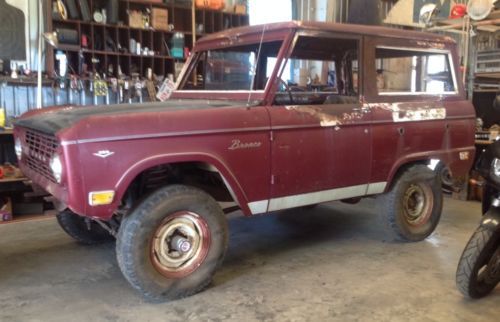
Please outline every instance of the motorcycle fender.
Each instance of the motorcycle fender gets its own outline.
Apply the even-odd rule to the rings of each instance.
[[[491,207],[481,220],[481,227],[487,228],[489,230],[495,232],[500,230],[500,208],[492,207]]]

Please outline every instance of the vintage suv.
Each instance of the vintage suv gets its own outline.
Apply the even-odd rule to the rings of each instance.
[[[22,170],[33,182],[55,197],[61,211],[58,220],[63,229],[78,241],[91,244],[115,237],[118,263],[124,275],[133,287],[151,300],[170,300],[190,295],[206,287],[224,258],[228,242],[228,229],[224,213],[239,208],[247,216],[300,207],[336,200],[355,201],[368,196],[380,195],[381,215],[394,238],[407,241],[420,241],[433,232],[440,218],[442,197],[437,169],[446,167],[455,177],[463,177],[469,170],[474,157],[475,112],[464,92],[455,44],[450,38],[424,33],[378,27],[304,22],[289,22],[240,28],[207,36],[198,42],[179,77],[175,90],[168,101],[137,105],[51,108],[29,112],[17,120],[15,128],[16,148]]]

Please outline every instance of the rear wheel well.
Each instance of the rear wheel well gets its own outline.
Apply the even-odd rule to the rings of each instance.
[[[172,184],[181,184],[198,188],[204,191],[213,197],[217,202],[237,202],[233,198],[220,172],[213,166],[209,164],[201,162],[183,162],[181,163],[171,163],[158,165],[147,169],[138,174],[130,184],[123,196],[122,201],[122,208],[130,209],[135,205],[138,200],[142,199],[154,191],[164,186]]]
[[[411,161],[410,161],[399,166],[399,167],[392,177],[390,181],[390,183],[387,188],[387,191],[390,190],[404,172],[411,167],[415,165],[429,165],[430,160],[426,159],[421,160]]]

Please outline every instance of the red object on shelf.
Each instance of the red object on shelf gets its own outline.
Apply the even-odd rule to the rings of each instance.
[[[88,38],[87,35],[82,35],[81,38],[81,46],[84,48],[88,48],[89,46]]]
[[[455,4],[452,8],[450,14],[450,18],[453,19],[457,19],[461,18],[465,16],[467,12],[467,8],[465,4]]]
[[[221,0],[196,0],[196,7],[200,8],[216,10],[220,10],[224,8],[225,6],[225,2]]]

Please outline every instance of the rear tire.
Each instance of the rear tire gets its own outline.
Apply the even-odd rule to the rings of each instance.
[[[157,190],[148,197],[122,222],[118,235],[116,249],[118,264],[123,274],[130,284],[146,298],[154,302],[183,298],[199,292],[209,285],[216,270],[222,263],[228,245],[228,230],[225,215],[216,201],[209,195],[198,189],[180,185],[172,185]]]
[[[436,173],[430,169],[425,165],[413,165],[400,174],[394,183],[390,191],[382,196],[383,212],[383,220],[388,232],[394,240],[414,242],[423,240],[429,236],[435,229],[440,219],[442,208],[442,193],[440,180]]]
[[[70,236],[78,242],[78,243],[86,245],[93,245],[113,241],[114,237],[107,231],[94,221],[78,215],[67,209],[57,214],[57,220],[62,229]]]
[[[474,233],[465,248],[459,262],[456,274],[456,284],[461,293],[467,298],[476,299],[483,297],[490,293],[498,284],[500,277],[498,271],[500,268],[496,262],[496,276],[490,277],[487,269],[491,262],[493,254],[498,262],[500,254],[500,234],[483,227],[479,227]]]

